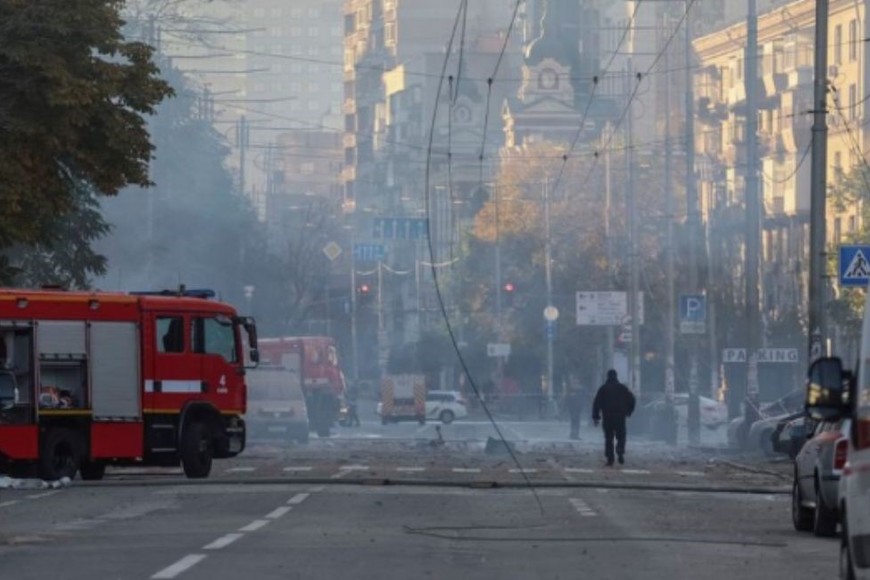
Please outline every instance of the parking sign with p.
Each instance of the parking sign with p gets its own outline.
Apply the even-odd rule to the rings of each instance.
[[[680,296],[680,331],[684,334],[702,334],[706,332],[706,296],[702,294],[685,294]]]

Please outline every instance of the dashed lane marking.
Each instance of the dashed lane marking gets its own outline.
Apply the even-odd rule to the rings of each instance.
[[[205,559],[207,555],[199,554],[189,554],[170,566],[158,572],[152,576],[152,580],[171,580],[194,566]]]
[[[584,500],[577,498],[571,498],[569,501],[578,513],[583,517],[595,517],[597,514],[588,506]]]
[[[300,493],[295,495],[289,500],[287,502],[288,505],[298,505],[307,499],[311,495],[308,493]]]
[[[252,473],[257,469],[254,467],[234,467],[226,470],[226,473]]]
[[[366,471],[370,470],[370,467],[366,465],[346,465],[339,468],[340,470],[349,471]]]
[[[264,527],[270,523],[269,520],[262,519],[264,520],[256,520],[246,526],[242,527],[237,531],[244,532],[253,532],[258,530]]]
[[[311,493],[319,493],[325,490],[325,486],[319,485],[321,486],[316,486],[309,489],[310,494]]]
[[[509,473],[537,473],[538,470],[534,468],[511,468],[513,469],[509,469]]]
[[[687,477],[704,477],[706,473],[694,471],[677,471],[676,474],[679,475]]]
[[[203,547],[204,550],[218,550],[226,547],[238,540],[245,535],[241,533],[230,533],[210,543]]]
[[[480,473],[482,469],[478,468],[454,468],[451,470],[455,473]]]
[[[415,473],[422,472],[423,472],[427,469],[423,467],[398,467],[397,466],[396,471],[401,472]]]
[[[284,506],[277,508],[265,516],[266,519],[272,520],[281,518],[293,509],[292,506]]]
[[[310,472],[313,468],[310,466],[289,466],[283,468],[283,471],[288,473],[295,472]]]
[[[0,508],[7,507],[20,503],[19,500],[12,500],[4,502],[0,502]]]
[[[564,471],[568,473],[570,473],[591,474],[595,472],[595,470],[587,468],[565,468]]]
[[[632,475],[647,475],[651,474],[651,470],[639,469],[620,469],[621,473]]]
[[[43,498],[51,496],[61,492],[58,490],[52,490],[54,491],[43,492],[45,493],[34,494],[26,496],[28,500],[29,499],[34,500]]]

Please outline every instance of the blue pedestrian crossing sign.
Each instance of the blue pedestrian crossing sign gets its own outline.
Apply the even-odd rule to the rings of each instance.
[[[839,262],[839,282],[841,286],[866,286],[870,280],[870,245],[840,245]]]

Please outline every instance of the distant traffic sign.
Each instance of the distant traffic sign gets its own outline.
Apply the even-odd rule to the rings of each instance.
[[[386,247],[382,244],[355,244],[353,250],[354,259],[357,261],[365,261],[376,262],[383,261],[386,256]]]
[[[680,332],[684,334],[704,334],[706,331],[706,296],[699,294],[685,294],[680,296]]]
[[[326,244],[322,250],[329,260],[333,261],[341,255],[342,251],[341,247],[334,241],[331,241],[327,244]]]
[[[626,292],[612,291],[605,291],[601,292],[576,292],[576,315],[577,325],[586,326],[618,326],[624,323],[629,314],[628,309],[628,296]],[[643,292],[638,294],[638,313],[639,325],[644,323],[644,309]]]
[[[427,219],[423,218],[375,218],[373,225],[373,237],[377,239],[393,239],[416,240],[425,239],[427,234]]]
[[[511,351],[511,347],[510,343],[489,343],[487,346],[487,355],[490,357],[506,357],[510,356]]]
[[[839,282],[841,286],[867,286],[870,279],[870,251],[870,245],[841,245],[839,256]]]

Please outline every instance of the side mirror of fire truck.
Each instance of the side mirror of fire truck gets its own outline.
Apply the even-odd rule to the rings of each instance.
[[[248,346],[249,350],[247,358],[250,362],[249,368],[256,368],[260,361],[258,346],[256,323],[254,319],[250,317],[244,317],[239,319],[239,322],[244,329],[248,337]]]

